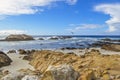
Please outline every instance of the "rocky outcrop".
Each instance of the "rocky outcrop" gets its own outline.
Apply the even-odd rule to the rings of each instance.
[[[98,50],[93,49],[89,52],[88,52],[84,55],[78,56],[74,54],[65,54],[60,52],[56,52],[47,50],[38,51],[34,52],[31,56],[30,64],[34,66],[34,68],[44,74],[45,72],[47,76],[49,75],[50,79],[52,76],[52,78],[56,76],[57,75],[51,74],[55,71],[50,71],[53,69],[49,67],[51,66],[49,65],[53,66],[54,69],[56,71],[61,68],[58,67],[58,69],[55,67],[54,66],[59,66],[65,64],[69,65],[70,66],[76,71],[78,71],[80,75],[78,80],[109,80],[107,79],[116,80],[111,78],[111,76],[112,76],[116,78],[116,76],[120,75],[120,67],[119,69],[120,65],[120,55],[105,55],[101,54]],[[46,80],[50,80],[49,78],[45,79]],[[66,75],[63,73],[62,73],[62,74]]]
[[[65,64],[63,65],[53,66],[49,66],[48,68],[43,75],[43,76],[41,80],[77,80],[79,76],[78,72],[77,72],[70,66]]]
[[[0,67],[6,66],[11,64],[9,63],[13,62],[12,61],[6,54],[0,51]]]
[[[120,51],[120,44],[106,44],[102,46],[102,49],[113,51]]]
[[[7,41],[21,41],[30,40],[34,40],[33,37],[25,34],[15,34],[17,35],[13,34],[8,36],[4,39]]]
[[[7,53],[9,54],[10,53],[16,53],[16,50],[9,50]]]

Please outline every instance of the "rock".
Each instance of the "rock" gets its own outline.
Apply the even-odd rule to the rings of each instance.
[[[30,56],[26,55],[28,56],[24,56],[23,59],[23,60],[27,60],[30,61],[31,60]]]
[[[38,40],[45,40],[43,38],[39,38]]]
[[[106,44],[102,46],[102,49],[113,51],[118,51],[119,53],[120,49],[120,45],[118,44]]]
[[[108,72],[106,71],[104,71],[102,77],[103,75],[102,79],[103,77],[103,80],[110,80],[110,76]]]
[[[116,75],[116,79],[120,79],[120,75]]]
[[[8,70],[4,70],[2,72],[4,75],[8,75],[10,72]]]
[[[24,75],[20,73],[16,72],[17,73],[11,73],[1,78],[0,80],[21,80]]]
[[[102,41],[107,42],[120,42],[120,40],[118,39],[116,39],[112,40],[114,39],[104,38],[106,39],[101,39]]]
[[[18,51],[20,55],[21,54],[24,55],[28,53],[23,49],[19,49]]]
[[[112,41],[112,40],[108,38],[105,38],[100,40],[107,41]]]
[[[39,76],[33,75],[28,75],[24,76],[21,80],[41,80],[37,77]]]
[[[52,37],[48,40],[58,40],[60,38],[56,37]]]
[[[82,74],[78,80],[96,80],[96,78],[93,70],[89,70],[87,71],[86,71]]]
[[[77,71],[82,75],[79,75],[84,77],[82,78],[86,78],[89,75],[90,76],[91,75],[92,77],[91,78],[89,77],[90,78],[89,79],[99,80],[103,80],[101,79],[104,73],[104,77],[105,76],[106,76],[105,74],[107,74],[106,71],[110,72],[110,75],[115,75],[113,76],[120,75],[120,62],[119,64],[120,60],[120,55],[105,55],[101,54],[99,50],[92,49],[92,50],[85,54],[86,55],[78,56],[74,54],[66,54],[59,52],[52,51],[48,50],[35,51],[34,53],[30,55],[30,64],[37,70],[41,72],[39,73],[46,73],[48,75],[54,75],[51,72],[53,71],[46,71],[49,69],[50,65],[56,69],[56,66],[66,64],[70,66],[72,66],[72,68],[76,71]],[[50,80],[48,76],[47,78],[49,79],[44,78],[44,80]],[[84,69],[88,69],[87,71]],[[95,77],[93,77],[93,75],[94,76],[95,73]],[[94,78],[96,77],[97,79]],[[51,76],[50,77],[51,79]]]
[[[12,60],[4,53],[0,51],[0,67],[7,66],[11,64]]]
[[[77,80],[79,76],[78,72],[75,71],[71,66],[67,65],[60,65],[56,66],[49,66],[48,68],[43,75],[42,79],[40,80]]]
[[[57,36],[61,39],[69,39],[73,37],[70,36]]]
[[[70,50],[79,49],[75,47],[64,47],[66,48],[61,48],[61,50],[67,50],[65,49]]]
[[[65,39],[69,39],[73,37],[70,36],[53,36],[48,40],[54,40]]]
[[[16,53],[16,50],[9,50],[7,53],[9,54],[10,53]]]
[[[4,39],[7,41],[23,41],[30,40],[34,40],[33,37],[25,34],[15,34],[17,35],[13,34],[8,36]]]

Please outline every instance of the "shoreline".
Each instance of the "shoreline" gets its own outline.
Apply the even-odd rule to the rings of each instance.
[[[31,74],[39,77],[41,76],[37,74],[40,74],[43,76],[44,79],[44,73],[43,75],[44,71],[48,76],[49,78],[50,74],[49,76],[45,71],[49,69],[49,66],[51,66],[53,62],[54,65],[52,66],[59,66],[63,64],[65,66],[63,67],[68,66],[68,67],[70,66],[78,72],[82,73],[82,75],[86,75],[89,71],[90,70],[92,70],[92,73],[88,74],[87,74],[88,76],[85,76],[90,78],[93,76],[89,76],[94,74],[91,74],[95,72],[94,69],[98,71],[106,71],[113,75],[110,76],[116,75],[114,76],[120,75],[120,72],[117,70],[120,70],[119,65],[120,67],[120,64],[112,66],[115,64],[120,62],[115,60],[119,60],[120,54],[120,52],[111,51],[93,47],[94,48],[84,49],[70,49],[72,50],[67,49],[61,50],[63,49],[58,49],[40,50],[30,50],[32,51],[26,50],[20,50],[22,51],[21,55],[19,51],[19,54],[18,51],[15,53],[7,53],[8,57],[10,57],[11,58],[13,62],[10,65],[0,68],[1,71],[6,71],[10,72],[5,76],[9,76],[12,77],[8,74],[14,75],[12,74],[17,74],[15,76],[20,76],[21,74],[25,76],[27,73],[30,77]],[[29,60],[30,57],[29,56],[31,56],[31,53],[33,58],[32,60]],[[94,73],[97,74],[97,75],[102,73]],[[23,57],[25,56],[28,56],[27,58]],[[66,66],[66,63],[69,63],[69,65],[67,64]],[[100,65],[98,66],[96,68],[96,65]],[[83,80],[85,79],[81,79],[79,80]],[[17,73],[19,72],[19,75]],[[103,76],[105,75],[103,74],[102,74]],[[106,75],[109,76],[109,74]],[[82,76],[79,77],[82,78]],[[40,79],[35,79],[38,80]],[[115,79],[110,79],[113,80]],[[113,60],[112,58],[113,56]],[[93,62],[94,60],[94,64]],[[35,74],[34,72],[35,70]],[[84,73],[85,71],[86,73]],[[92,51],[94,52],[91,52]],[[59,62],[56,62],[57,61]],[[87,66],[89,67],[86,67]],[[113,67],[113,70],[112,68]],[[36,72],[37,70],[37,73]],[[39,73],[38,72],[39,70]],[[4,76],[3,77],[4,79]]]

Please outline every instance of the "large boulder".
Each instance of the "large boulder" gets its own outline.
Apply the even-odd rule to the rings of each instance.
[[[6,66],[11,64],[9,63],[13,62],[12,61],[5,53],[0,51],[0,67]]]
[[[19,34],[13,35],[13,34],[8,36],[4,39],[7,41],[19,41],[30,40],[34,40],[33,37],[25,34]]]
[[[43,75],[43,76],[41,80],[77,80],[79,76],[78,72],[77,72],[70,66],[65,64],[63,65],[53,66],[49,66],[48,68]]]

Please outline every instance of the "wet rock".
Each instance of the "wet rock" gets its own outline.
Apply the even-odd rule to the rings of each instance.
[[[17,35],[13,34],[8,36],[4,39],[7,41],[21,41],[30,40],[34,40],[33,37],[25,34],[15,34]]]
[[[9,50],[7,53],[9,54],[10,53],[16,53],[16,50]]]
[[[67,65],[60,65],[56,66],[49,66],[48,68],[43,75],[42,79],[40,80],[77,80],[79,76],[78,72],[75,71],[71,66]]]
[[[19,49],[18,51],[20,55],[21,54],[24,55],[28,53],[23,49]]]
[[[69,50],[72,50],[77,49],[79,48],[71,47],[64,47],[66,48],[61,48],[61,50],[67,50],[65,49]]]
[[[106,39],[101,39],[102,41],[107,42],[120,42],[119,38],[118,40],[116,39],[117,40],[113,39],[105,38]]]
[[[39,38],[38,40],[45,40],[43,38]]]
[[[48,40],[58,40],[60,38],[56,37],[52,37]]]
[[[5,53],[0,51],[0,67],[6,66],[10,65],[12,61]]]
[[[69,39],[73,37],[70,36],[59,36],[60,39]]]

